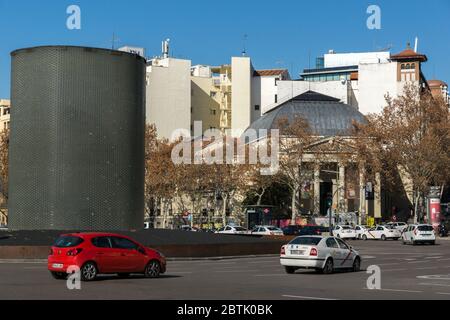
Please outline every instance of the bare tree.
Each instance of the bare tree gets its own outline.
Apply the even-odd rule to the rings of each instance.
[[[433,98],[428,92],[422,93],[412,86],[406,86],[403,95],[395,99],[386,96],[387,105],[381,114],[368,116],[368,125],[356,125],[357,147],[359,156],[373,171],[382,173],[387,182],[393,184],[398,183],[397,178],[400,174],[407,192],[413,197],[413,205],[416,219],[418,219],[419,207],[431,186],[442,186],[450,181],[450,136],[449,113],[448,107],[443,100]]]

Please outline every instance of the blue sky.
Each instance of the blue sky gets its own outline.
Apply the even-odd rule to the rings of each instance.
[[[412,44],[416,36],[420,38],[419,51],[428,55],[429,61],[423,66],[427,79],[438,78],[450,83],[449,55],[450,51],[450,1],[446,0],[389,0],[341,0],[307,1],[303,0],[253,1],[237,0],[217,1],[205,0],[163,1],[141,0],[126,1],[116,0],[0,0],[0,97],[9,98],[10,64],[9,52],[18,48],[52,44],[80,45],[99,47],[111,47],[112,33],[116,33],[119,40],[118,45],[133,45],[145,47],[149,56],[160,55],[161,39],[171,38],[172,54],[177,57],[190,58],[194,64],[218,64],[229,63],[231,56],[241,55],[244,35],[248,34],[247,51],[257,69],[286,67],[296,76],[302,69],[314,64],[315,58],[331,49],[340,52],[353,52],[379,50],[392,44],[394,53],[404,49],[409,40]],[[66,29],[66,8],[72,4],[80,5],[82,15],[82,30],[73,31]],[[382,30],[370,30],[366,27],[367,7],[372,4],[380,5],[382,16]]]

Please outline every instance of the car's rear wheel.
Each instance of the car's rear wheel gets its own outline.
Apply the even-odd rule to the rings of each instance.
[[[86,282],[95,280],[98,274],[97,266],[92,262],[88,262],[84,264],[81,269],[81,280]]]
[[[353,272],[359,272],[361,269],[361,259],[358,257],[356,257],[353,264]]]
[[[332,274],[334,270],[334,265],[333,260],[329,258],[326,262],[324,268],[323,266],[322,273],[325,274]]]
[[[362,238],[363,241],[367,241],[367,235],[363,235]]]
[[[387,239],[385,235],[382,235],[381,238],[382,241],[386,241]]]
[[[146,278],[157,278],[160,276],[161,272],[161,267],[159,262],[155,260],[151,260],[147,265],[144,273]]]
[[[58,272],[51,272],[51,276],[52,275],[54,279],[61,280],[66,280],[68,275],[66,274],[68,273]]]
[[[296,270],[296,268],[294,267],[285,266],[285,270],[287,274],[294,274]]]

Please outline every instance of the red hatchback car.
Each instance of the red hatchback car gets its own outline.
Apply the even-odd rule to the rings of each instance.
[[[144,275],[149,278],[157,278],[166,271],[166,259],[162,254],[155,250],[146,247],[128,237],[116,234],[98,233],[77,233],[61,235],[52,247],[48,260],[48,268],[55,279],[66,279],[69,267],[76,266],[80,268],[82,281],[92,281],[100,274],[117,274],[121,277],[127,277],[133,273],[139,273]]]

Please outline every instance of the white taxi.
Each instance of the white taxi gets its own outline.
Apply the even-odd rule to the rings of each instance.
[[[349,226],[343,226],[339,225],[334,228],[333,233],[334,236],[341,239],[357,239],[357,235],[355,230],[353,227]]]
[[[436,241],[436,237],[434,229],[432,225],[422,224],[415,224],[407,227],[403,233],[402,238],[403,245],[409,243],[415,245],[420,243],[424,244],[426,243],[430,244],[435,245]]]
[[[368,230],[371,229],[367,226],[362,225],[358,225],[355,227],[356,237],[357,239],[361,239],[363,234]]]
[[[283,231],[279,228],[272,226],[256,226],[251,232],[252,235],[272,236],[282,236],[284,235]]]
[[[329,274],[338,269],[348,269],[356,272],[360,271],[361,265],[361,258],[359,253],[341,239],[334,237],[310,236],[300,236],[291,241],[290,243],[282,247],[281,251],[280,260],[281,265],[284,266],[287,273],[292,274],[299,269],[312,269],[325,274]]]
[[[385,226],[377,226],[377,227],[367,230],[362,234],[361,239],[364,240],[381,240],[385,241],[390,239],[393,240],[399,240],[402,236],[400,231],[396,229]]]

